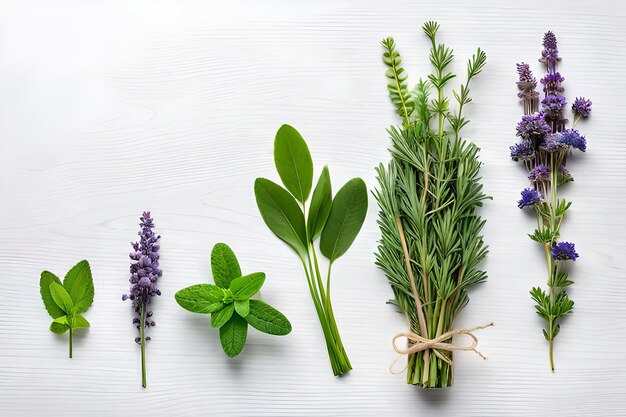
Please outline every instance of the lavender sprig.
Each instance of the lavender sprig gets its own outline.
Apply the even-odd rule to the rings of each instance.
[[[576,260],[579,256],[572,242],[559,242],[561,225],[565,214],[571,204],[564,199],[559,199],[557,193],[558,186],[573,180],[566,167],[567,157],[575,150],[586,152],[586,138],[580,134],[578,130],[565,128],[568,121],[563,114],[567,101],[563,94],[564,77],[555,69],[561,60],[558,49],[556,36],[550,31],[544,35],[542,55],[539,61],[546,66],[547,73],[540,81],[543,87],[544,98],[540,101],[543,110],[539,111],[539,94],[535,90],[537,84],[528,64],[517,64],[519,98],[523,101],[524,114],[516,129],[521,142],[510,147],[511,157],[514,161],[522,161],[528,170],[531,187],[523,190],[518,205],[520,209],[528,207],[532,208],[537,218],[537,230],[529,237],[543,245],[548,269],[548,292],[536,287],[530,291],[538,315],[546,320],[547,328],[542,332],[549,343],[550,361],[551,367],[554,372],[553,346],[555,338],[560,329],[559,320],[572,311],[574,303],[569,298],[565,288],[572,284],[567,273],[561,271],[561,263],[568,260]],[[572,111],[574,115],[574,125],[580,120],[589,116],[591,109],[591,101],[581,97],[576,99],[572,105]]]
[[[138,234],[140,238],[139,242],[131,243],[133,250],[129,255],[131,260],[129,281],[131,285],[129,293],[121,295],[124,301],[130,299],[136,316],[132,322],[136,327],[140,335],[134,339],[141,347],[142,379],[142,387],[146,388],[146,374],[145,343],[151,339],[145,336],[146,328],[156,326],[152,318],[153,312],[148,310],[153,296],[162,294],[156,287],[156,283],[162,272],[159,268],[159,242],[160,236],[153,233],[154,224],[149,211],[143,213],[140,219],[141,230]]]

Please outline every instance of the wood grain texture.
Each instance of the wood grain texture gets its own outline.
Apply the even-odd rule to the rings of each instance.
[[[3,288],[0,306],[0,415],[9,417],[38,416],[321,416],[621,416],[626,415],[626,258],[622,253],[626,243],[626,157],[625,4],[609,0],[500,2],[496,1],[240,1],[13,1],[0,2],[0,274]],[[480,348],[489,358],[485,362],[468,353],[456,355],[456,387],[429,393],[404,384],[404,377],[390,374],[392,334],[405,328],[404,318],[384,302],[392,295],[384,276],[374,266],[377,208],[372,198],[364,229],[349,252],[335,264],[333,286],[335,314],[355,370],[342,379],[332,377],[319,327],[300,267],[293,253],[267,230],[255,206],[252,185],[257,175],[277,179],[272,160],[272,140],[282,122],[296,126],[309,143],[318,172],[328,162],[335,189],[352,176],[361,176],[374,188],[374,165],[388,160],[386,127],[397,121],[387,97],[379,40],[393,34],[413,81],[428,71],[427,41],[419,26],[431,18],[441,22],[441,38],[456,50],[458,72],[478,45],[488,52],[488,66],[472,87],[474,102],[467,110],[472,121],[464,133],[480,145],[485,188],[495,199],[485,206],[489,282],[475,289],[457,324],[468,326],[494,321],[497,327],[480,332]],[[570,163],[576,181],[564,191],[574,203],[563,230],[564,239],[575,241],[581,256],[573,268],[575,311],[565,322],[556,346],[556,374],[548,371],[547,348],[527,290],[545,281],[541,251],[526,237],[534,222],[515,207],[519,191],[525,184],[524,172],[506,157],[521,110],[515,99],[515,62],[536,63],[543,31],[553,29],[559,39],[568,98],[584,94],[594,101],[594,115],[582,128],[589,139],[589,151]],[[173,300],[175,290],[210,278],[209,249],[222,240],[233,247],[245,271],[266,271],[263,298],[284,312],[294,325],[293,333],[283,339],[251,331],[243,355],[231,361],[221,352],[218,337],[206,318],[183,311]],[[152,209],[162,241],[162,297],[157,301],[148,353],[148,390],[141,390],[139,354],[129,306],[119,299],[127,286],[129,241],[136,238],[138,215]],[[49,318],[38,296],[38,276],[44,268],[61,275],[83,257],[91,262],[96,288],[95,303],[86,315],[93,328],[75,339],[74,360],[66,359],[66,338],[48,332]]]

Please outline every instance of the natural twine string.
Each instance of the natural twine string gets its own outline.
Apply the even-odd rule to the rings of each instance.
[[[452,361],[438,351],[473,351],[483,359],[487,359],[481,352],[476,349],[478,343],[478,339],[472,332],[494,326],[493,322],[484,325],[471,328],[456,329],[445,333],[433,339],[428,339],[412,332],[402,332],[398,333],[393,337],[392,342],[393,349],[399,355],[393,362],[390,367],[390,372],[397,374],[403,372],[404,369],[398,372],[394,372],[393,367],[401,357],[415,353],[432,349],[437,356],[446,362],[451,365]],[[456,335],[467,335],[471,340],[470,345],[461,346],[453,345],[452,340],[445,342],[447,340],[451,339]],[[405,338],[410,342],[406,348],[399,347],[397,344],[397,339]]]

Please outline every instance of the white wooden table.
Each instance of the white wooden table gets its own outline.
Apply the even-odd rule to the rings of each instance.
[[[465,1],[172,1],[0,1],[0,202],[0,416],[321,416],[626,416],[626,255],[626,191],[626,78],[626,5],[616,1]],[[294,125],[308,140],[318,172],[328,162],[335,189],[352,176],[362,176],[371,188],[375,187],[374,165],[388,160],[386,127],[397,121],[387,97],[379,40],[393,34],[414,82],[429,71],[426,39],[419,27],[429,18],[441,22],[440,38],[456,50],[458,72],[478,45],[488,52],[488,66],[472,87],[471,123],[464,133],[480,145],[485,188],[494,198],[481,212],[488,220],[484,233],[491,250],[485,266],[490,280],[475,290],[457,325],[468,326],[494,321],[497,327],[479,332],[481,350],[489,357],[486,362],[467,352],[456,355],[456,387],[431,393],[405,384],[403,376],[390,374],[392,335],[406,327],[403,317],[384,303],[392,294],[383,274],[374,265],[377,206],[372,198],[365,226],[350,252],[335,265],[333,286],[335,313],[355,370],[342,379],[332,377],[320,329],[297,257],[264,226],[254,202],[252,186],[257,175],[277,179],[272,160],[272,138],[282,122]],[[534,221],[515,207],[519,192],[526,184],[522,169],[507,158],[521,110],[515,96],[515,62],[530,62],[538,72],[542,33],[550,28],[558,35],[568,99],[584,94],[593,100],[593,117],[581,127],[588,139],[588,153],[573,158],[570,166],[576,181],[564,191],[574,204],[563,228],[563,239],[574,241],[581,256],[572,269],[575,313],[566,319],[556,345],[556,374],[549,372],[546,345],[527,290],[545,282],[541,249],[527,238]],[[250,331],[245,351],[233,361],[225,357],[207,317],[184,312],[174,301],[174,291],[197,282],[210,282],[209,252],[215,242],[226,241],[238,254],[244,271],[264,271],[269,275],[262,296],[289,316],[295,330],[284,339]],[[154,306],[155,327],[148,348],[148,390],[140,389],[139,353],[129,305],[119,298],[127,289],[128,254],[141,210],[152,210],[162,241],[162,296]],[[97,291],[94,305],[86,315],[93,327],[75,340],[75,359],[66,359],[67,339],[48,332],[49,318],[39,298],[39,273],[46,268],[61,275],[83,257],[91,262]]]

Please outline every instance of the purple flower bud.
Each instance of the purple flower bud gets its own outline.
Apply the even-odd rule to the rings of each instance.
[[[129,297],[127,294],[123,294],[122,297],[122,301],[126,301]]]
[[[530,188],[525,188],[521,193],[522,198],[518,202],[518,207],[521,209],[527,207],[533,206],[537,203],[543,198],[539,192],[535,190]]]
[[[574,244],[569,242],[559,242],[553,246],[551,251],[553,259],[558,260],[570,260],[574,261],[580,256],[576,253]]]
[[[575,115],[581,117],[587,118],[590,115],[592,103],[591,100],[586,99],[583,97],[577,97],[574,102],[572,106],[572,110]]]

